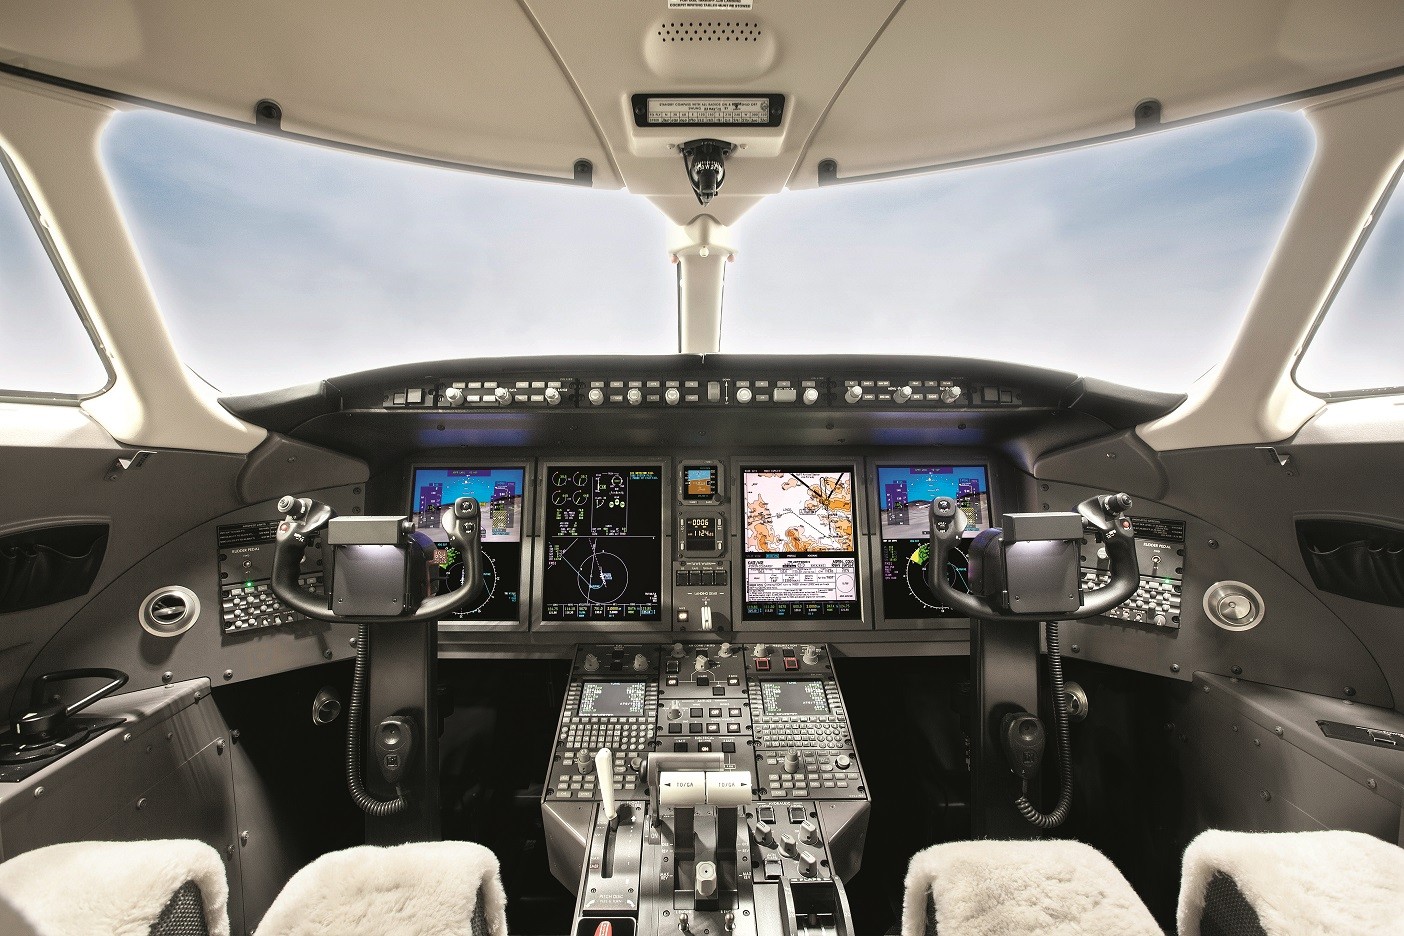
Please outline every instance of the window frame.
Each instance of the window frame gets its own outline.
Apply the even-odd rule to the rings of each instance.
[[[1363,226],[1340,272],[1333,283],[1297,352],[1290,371],[1290,378],[1295,386],[1304,392],[1327,402],[1404,394],[1404,383],[1382,387],[1331,391],[1311,389],[1303,384],[1297,374],[1321,326],[1330,312],[1340,292],[1350,276],[1370,237],[1379,228],[1379,220],[1404,177],[1404,161],[1394,169],[1380,197],[1372,207],[1368,217],[1370,222]]]
[[[85,303],[51,233],[45,224],[37,203],[21,176],[17,166],[7,150],[0,146],[0,168],[15,194],[33,229],[90,341],[107,378],[104,384],[96,390],[76,393],[16,390],[0,387],[0,402],[45,404],[77,406],[84,400],[98,396],[110,390],[116,382],[116,374],[104,343],[93,323]]]

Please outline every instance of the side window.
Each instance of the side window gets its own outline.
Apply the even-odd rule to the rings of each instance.
[[[1352,395],[1404,389],[1404,271],[1404,187],[1400,183],[1404,167],[1400,167],[1382,204],[1376,209],[1355,258],[1315,328],[1294,375],[1301,388],[1320,394]]]
[[[9,160],[0,152],[0,256],[0,395],[57,396],[80,396],[102,390],[108,384],[108,373],[93,341],[37,231]]]

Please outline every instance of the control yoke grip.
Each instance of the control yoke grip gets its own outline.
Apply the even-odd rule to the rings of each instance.
[[[313,500],[289,495],[279,500],[278,509],[286,514],[277,529],[271,586],[276,597],[293,610],[313,619],[337,623],[371,623],[366,617],[340,615],[328,608],[328,596],[317,594],[297,584],[302,561],[312,535],[324,529],[336,515],[332,508]],[[446,593],[423,601],[414,613],[385,619],[395,623],[414,623],[435,620],[480,597],[484,589],[481,546],[481,506],[475,498],[461,497],[442,515],[449,542],[458,549],[464,564],[464,584]]]
[[[1123,515],[1132,503],[1128,495],[1120,493],[1092,497],[1078,505],[1076,510],[1104,545],[1108,555],[1111,579],[1106,586],[1084,593],[1081,607],[1075,611],[1055,614],[1011,612],[997,605],[989,597],[960,593],[952,587],[945,574],[950,550],[959,542],[969,520],[953,498],[937,497],[931,504],[930,557],[926,571],[927,583],[941,603],[973,618],[1002,621],[1040,621],[1054,617],[1061,620],[1079,619],[1104,614],[1130,597],[1139,588],[1139,570],[1131,521]]]

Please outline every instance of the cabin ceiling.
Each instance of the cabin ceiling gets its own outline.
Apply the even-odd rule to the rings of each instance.
[[[755,0],[751,10],[670,9],[668,0],[616,0],[607,4],[562,0],[430,0],[407,5],[353,0],[295,3],[267,0],[212,4],[173,0],[12,0],[0,7],[0,63],[127,95],[252,124],[255,103],[268,97],[280,103],[284,130],[408,155],[568,179],[578,159],[592,162],[595,187],[621,187],[652,199],[678,224],[699,214],[673,146],[697,136],[716,135],[745,145],[729,166],[726,189],[707,212],[728,224],[766,194],[817,185],[819,162],[834,159],[840,178],[989,157],[1131,130],[1138,101],[1157,99],[1168,122],[1271,99],[1404,65],[1404,5],[1388,0],[1322,3],[1305,0],[1218,0],[959,4],[926,1]],[[634,127],[629,95],[641,92],[766,92],[787,96],[785,122],[776,129],[705,131]]]

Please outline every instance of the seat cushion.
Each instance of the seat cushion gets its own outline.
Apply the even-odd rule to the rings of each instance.
[[[1287,833],[1251,833],[1208,831],[1197,837],[1184,852],[1177,927],[1181,936],[1275,936],[1282,934],[1404,934],[1404,849],[1361,833],[1338,831]]]
[[[907,877],[902,929],[903,936],[1017,936],[1034,933],[1043,936],[1108,936],[1162,936],[1152,916],[1114,865],[1097,850],[1076,841],[984,841],[951,842],[929,848],[912,857]]]
[[[407,844],[389,847],[361,846],[324,855],[297,872],[279,894],[255,931],[260,936],[379,936],[391,933],[401,936],[506,936],[505,894],[498,876],[498,860],[490,850],[476,843],[448,841]]]
[[[163,936],[170,934],[229,936],[228,889],[223,861],[215,850],[202,842],[190,840],[154,840],[131,842],[76,842],[50,846],[23,853],[0,864],[0,892],[39,932],[69,936]]]

